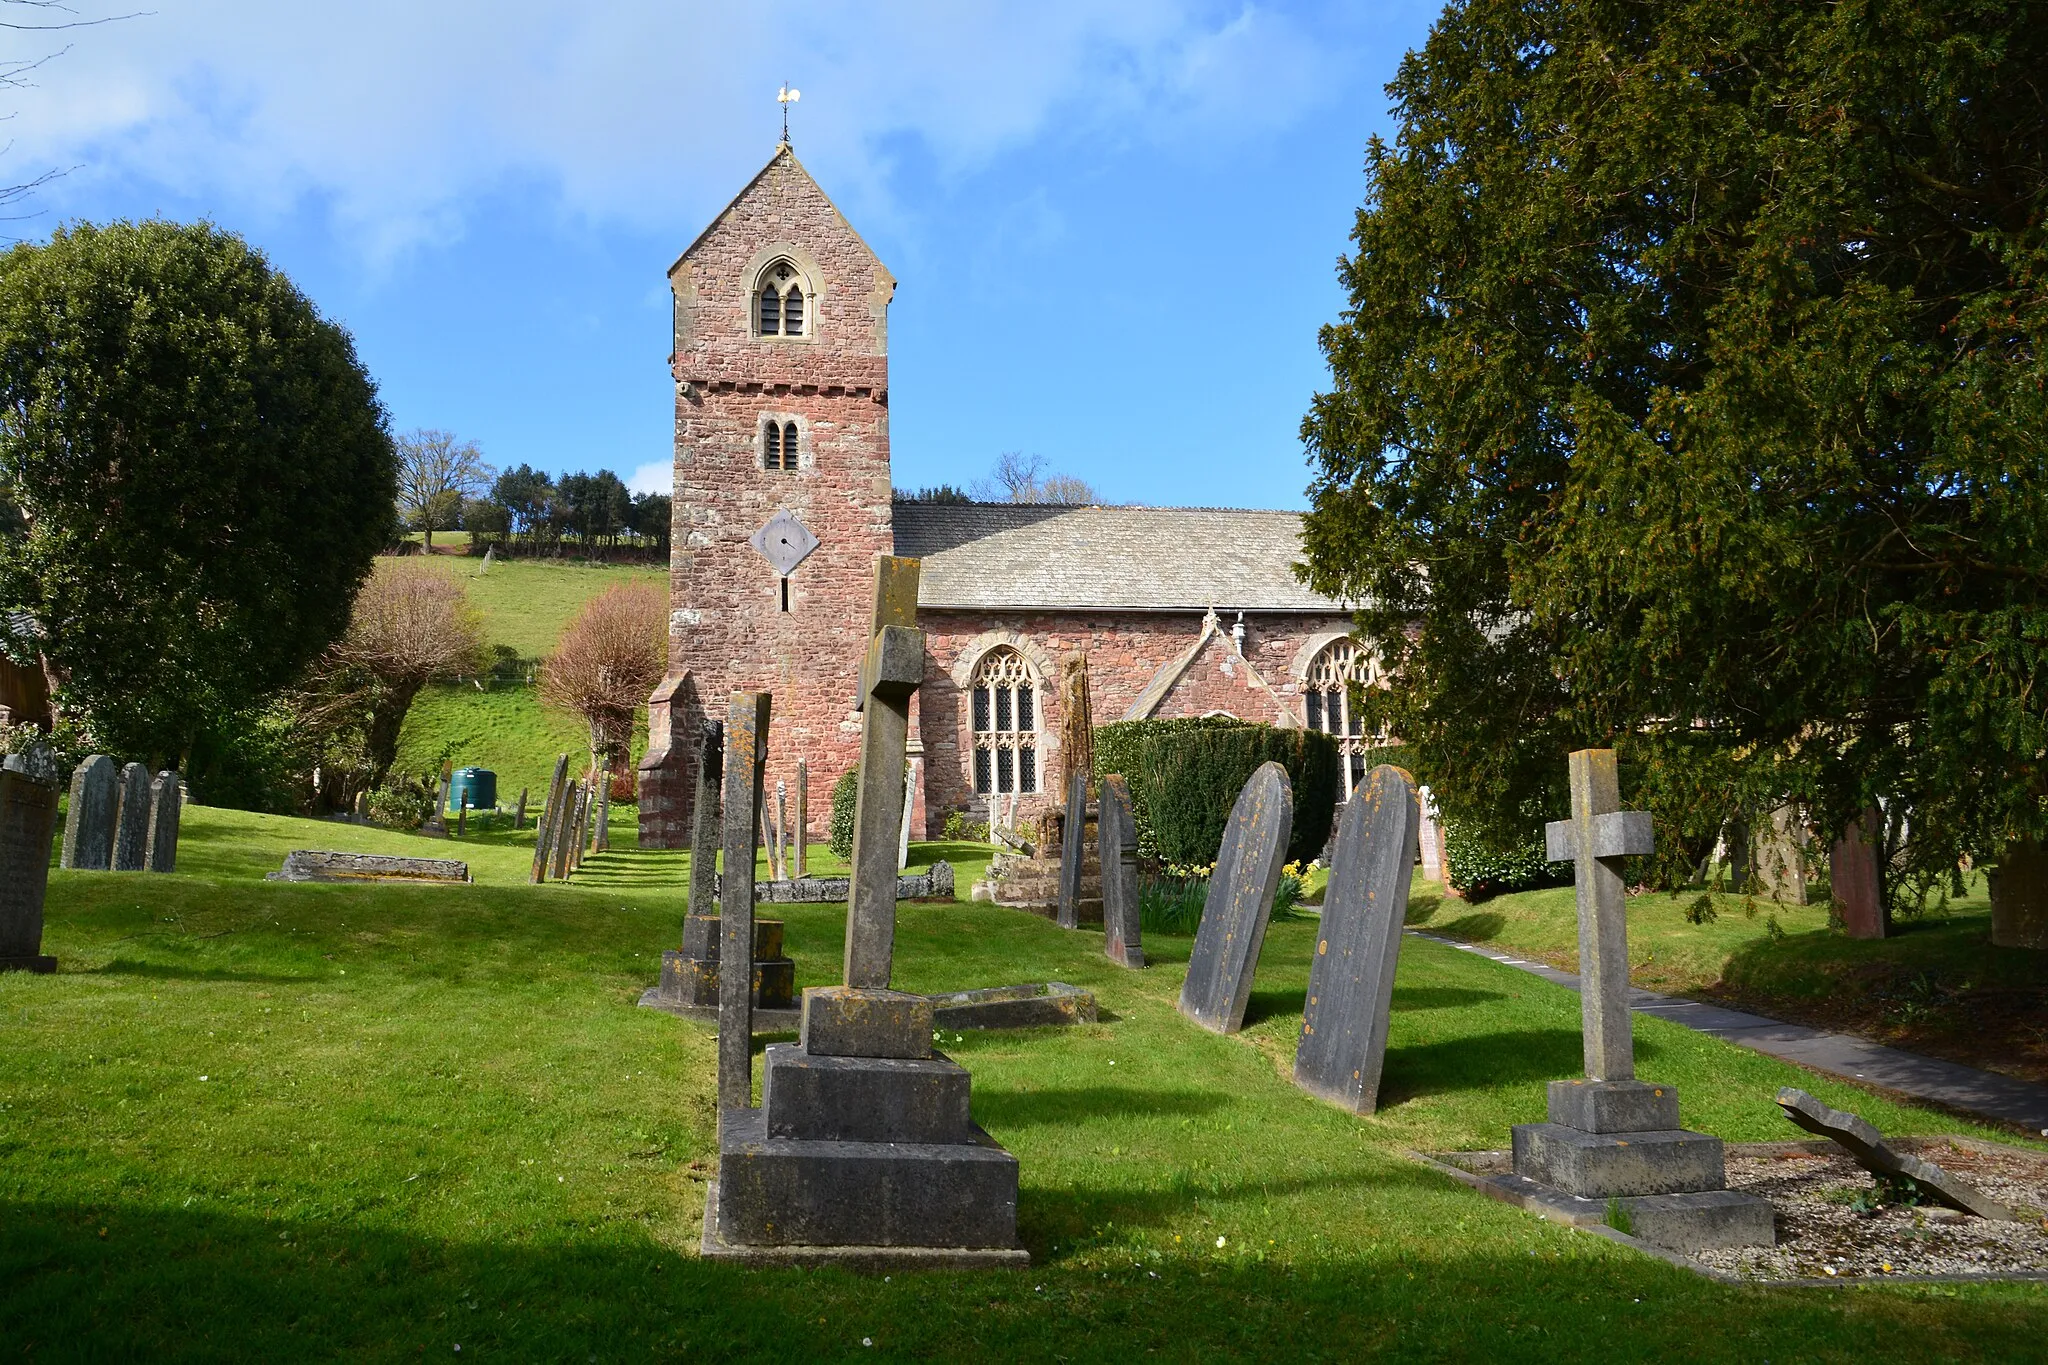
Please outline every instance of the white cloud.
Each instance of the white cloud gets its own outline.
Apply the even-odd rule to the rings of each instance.
[[[488,192],[538,183],[569,216],[665,227],[695,224],[768,155],[779,129],[773,91],[785,77],[805,93],[792,118],[796,146],[852,202],[881,209],[899,139],[916,139],[947,172],[969,169],[1054,127],[1079,140],[1138,136],[1195,143],[1286,123],[1323,97],[1341,54],[1330,24],[1257,5],[1146,0],[1042,0],[1029,4],[944,0],[620,0],[600,6],[562,6],[558,0],[367,0],[319,5],[262,0],[156,0],[154,13],[59,36],[7,35],[16,53],[71,47],[14,98],[16,166],[79,166],[56,201],[113,180],[166,187],[185,197],[280,214],[314,203],[370,258],[460,235],[472,203]],[[113,0],[82,0],[81,15],[119,12]]]
[[[673,461],[662,460],[644,464],[635,469],[626,480],[628,488],[635,493],[656,493],[667,495],[672,494],[673,476]]]

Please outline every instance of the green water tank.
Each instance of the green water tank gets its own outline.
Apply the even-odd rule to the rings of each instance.
[[[497,803],[496,776],[493,771],[474,767],[465,767],[454,770],[450,782],[448,810],[453,811],[461,809],[466,796],[470,810],[493,810]]]

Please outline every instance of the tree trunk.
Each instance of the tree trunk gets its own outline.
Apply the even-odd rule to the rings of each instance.
[[[1999,864],[1987,872],[1991,905],[1991,938],[1994,946],[2048,951],[2048,850],[2038,841],[2029,839],[2010,842]]]
[[[372,703],[366,742],[371,764],[370,785],[372,789],[381,787],[395,761],[400,734],[405,717],[422,684],[409,681],[401,683],[386,683],[384,694]]]

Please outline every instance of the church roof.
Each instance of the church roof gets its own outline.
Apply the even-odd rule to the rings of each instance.
[[[783,162],[822,199],[844,229],[877,266],[887,275],[887,267],[798,159],[789,143],[779,143],[767,162],[699,233],[681,253],[669,270],[671,276],[754,191],[756,187]]]
[[[1335,612],[1346,608],[1300,584],[1290,569],[1300,555],[1301,516],[1294,512],[1232,509],[1024,504],[898,502],[893,509],[896,554],[923,559],[918,605],[928,608],[1111,610],[1235,610]]]

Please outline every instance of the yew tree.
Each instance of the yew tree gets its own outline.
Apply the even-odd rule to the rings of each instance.
[[[1696,855],[1725,814],[1796,798],[1825,832],[1879,798],[1912,816],[1912,855],[1926,871],[1999,854],[2010,837],[2047,832],[2048,442],[2048,23],[2026,3],[1679,0],[1671,4],[1471,1],[1450,6],[1389,87],[1400,130],[1367,150],[1367,194],[1341,274],[1350,305],[1321,338],[1333,379],[1302,428],[1316,464],[1304,575],[1318,590],[1363,602],[1359,621],[1398,679],[1379,705],[1451,816],[1515,838],[1560,812],[1564,752],[1614,743],[1666,846]]]

